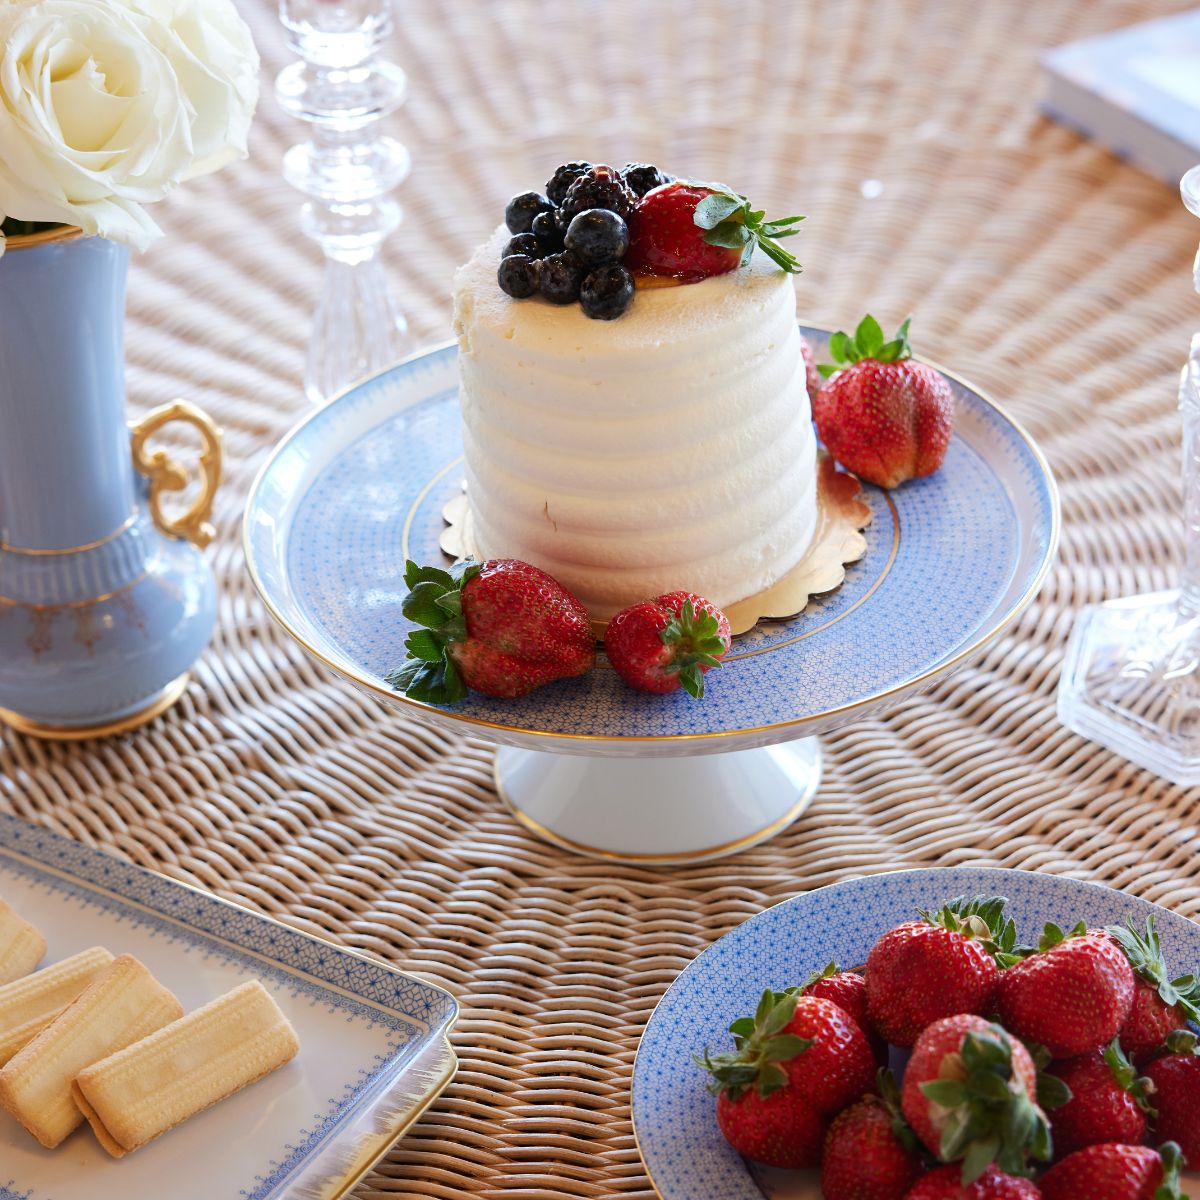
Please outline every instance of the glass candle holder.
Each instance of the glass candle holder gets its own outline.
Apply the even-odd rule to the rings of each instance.
[[[410,352],[406,321],[391,296],[379,254],[382,243],[401,221],[401,208],[389,195],[410,172],[410,156],[403,144],[378,132],[378,123],[403,103],[407,86],[403,70],[378,56],[392,28],[391,0],[280,0],[279,13],[289,46],[301,59],[279,72],[275,92],[282,109],[309,124],[309,138],[284,154],[283,178],[309,198],[301,210],[301,228],[320,245],[325,257],[324,284],[310,339],[304,388],[311,401],[322,402],[365,376],[387,367]]]
[[[1174,590],[1120,599],[1084,609],[1070,639],[1058,694],[1058,714],[1064,725],[1180,786],[1200,785],[1200,332],[1192,337],[1190,357],[1181,374],[1179,401],[1183,419],[1183,502],[1185,554],[1180,586]],[[1200,165],[1186,175],[1180,186],[1185,206],[1200,218]],[[1194,286],[1200,293],[1200,253],[1193,267]]]

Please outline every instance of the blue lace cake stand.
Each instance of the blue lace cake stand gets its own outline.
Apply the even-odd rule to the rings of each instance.
[[[497,742],[496,777],[499,794],[521,824],[550,841],[588,855],[650,865],[696,861],[728,854],[769,837],[794,820],[809,803],[821,777],[818,735],[901,701],[964,662],[1009,626],[1035,595],[1053,560],[1059,528],[1058,497],[1047,462],[1025,431],[992,401],[951,375],[958,408],[955,436],[939,473],[891,491],[864,489],[872,511],[865,556],[847,569],[845,582],[790,621],[765,623],[737,638],[722,670],[709,674],[705,700],[633,692],[605,664],[585,677],[552,684],[514,702],[475,695],[452,707],[423,705],[393,691],[383,677],[400,662],[409,625],[401,614],[405,558],[442,563],[443,508],[460,492],[462,476],[455,345],[420,354],[355,386],[308,416],[276,447],[251,489],[244,525],[245,552],[254,582],[271,614],[310,654],[352,682],[420,721],[473,732]],[[828,332],[804,328],[820,353]]]

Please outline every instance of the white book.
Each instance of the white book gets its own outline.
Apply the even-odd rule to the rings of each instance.
[[[1200,162],[1200,9],[1196,9],[1054,48],[1044,54],[1041,61],[1049,76],[1043,107],[1049,114],[1107,146],[1123,158],[1174,185],[1193,166]]]

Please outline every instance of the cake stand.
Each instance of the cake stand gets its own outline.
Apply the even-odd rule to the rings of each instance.
[[[958,406],[955,436],[941,471],[890,492],[865,488],[872,514],[865,555],[848,569],[844,583],[789,621],[762,623],[736,640],[723,668],[708,675],[706,698],[697,702],[681,692],[659,697],[629,690],[603,661],[588,676],[549,685],[520,700],[504,701],[476,695],[444,709],[413,701],[389,688],[383,677],[400,662],[409,624],[401,615],[405,558],[442,564],[443,510],[462,487],[455,345],[424,352],[356,385],[303,419],[273,451],[252,488],[245,517],[244,544],[250,574],[269,612],[311,655],[366,691],[421,721],[476,734],[496,742],[497,793],[526,828],[560,846],[595,857],[646,864],[694,862],[729,854],[773,835],[801,815],[819,785],[821,759],[818,735],[902,701],[968,659],[1015,620],[1039,589],[1053,560],[1059,529],[1058,495],[1047,462],[1026,432],[993,402],[948,372]],[[829,333],[802,327],[820,355]]]

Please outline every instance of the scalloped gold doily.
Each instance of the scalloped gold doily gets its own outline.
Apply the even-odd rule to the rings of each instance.
[[[725,607],[733,635],[751,630],[760,620],[786,620],[802,614],[812,596],[834,591],[844,580],[846,566],[859,560],[867,549],[867,540],[860,531],[871,522],[871,507],[863,500],[861,484],[855,476],[838,470],[832,459],[822,451],[818,456],[817,485],[817,520],[812,543],[805,557],[777,583],[755,595]],[[470,512],[463,483],[461,492],[446,503],[442,511],[447,526],[439,540],[442,550],[456,560],[468,557],[482,558],[473,541]],[[599,637],[607,622],[594,622]]]

